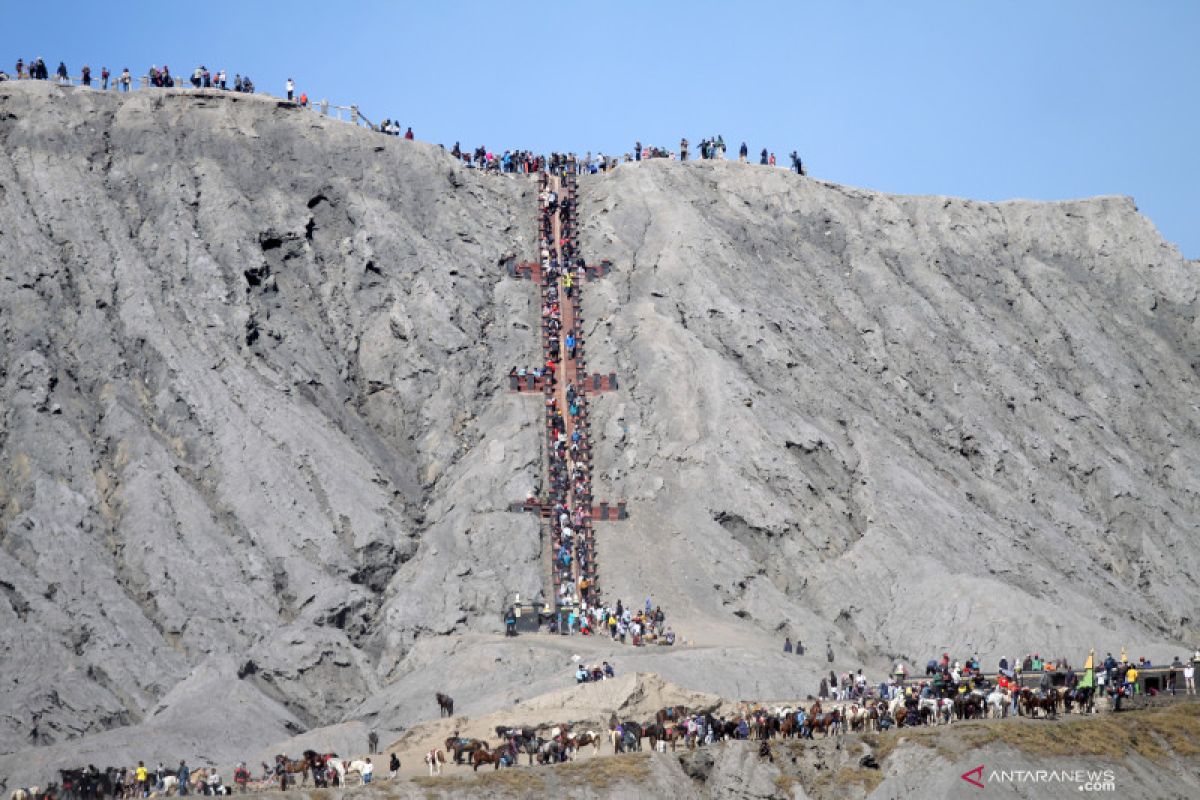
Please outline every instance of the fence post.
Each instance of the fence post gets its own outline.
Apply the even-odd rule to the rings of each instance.
[[[321,114],[328,116],[329,110],[329,100],[325,99],[321,101]]]

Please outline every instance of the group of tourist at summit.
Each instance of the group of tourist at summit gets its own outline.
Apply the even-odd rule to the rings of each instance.
[[[237,73],[231,82],[225,70],[211,70],[203,65],[195,67],[188,76],[182,78],[172,73],[169,66],[152,65],[144,76],[135,78],[127,67],[115,75],[104,65],[96,75],[89,65],[84,65],[78,76],[72,76],[65,63],[60,61],[52,79],[60,85],[129,91],[136,82],[143,87],[168,88],[187,86],[252,93],[257,90],[251,78]],[[449,152],[466,167],[504,174],[534,174],[547,170],[547,158],[526,150],[505,150],[499,153],[484,146],[464,150],[457,141]],[[573,174],[594,174],[607,172],[622,164],[657,158],[689,160],[690,147],[688,139],[682,138],[677,150],[635,142],[633,149],[620,156],[588,152],[581,156],[571,154],[570,167]],[[39,57],[26,62],[23,58],[16,61],[14,77],[0,70],[0,80],[15,79],[51,80],[45,60]],[[703,138],[695,150],[701,160],[726,159],[726,143],[721,135]],[[405,129],[397,122],[389,118],[372,127],[379,132],[414,140],[412,127]],[[304,106],[309,106],[308,94],[297,91],[294,80],[289,77],[285,83],[285,97]],[[758,165],[776,167],[776,154],[763,147],[757,158]],[[789,169],[798,174],[806,174],[800,157],[794,150],[789,156]],[[748,144],[741,142],[737,159],[744,164],[750,161]],[[562,154],[554,154],[564,169],[568,160]]]
[[[233,81],[229,81],[225,70],[211,70],[203,65],[196,66],[186,78],[173,74],[167,65],[160,67],[152,65],[144,76],[137,80],[144,87],[171,88],[190,84],[193,88],[210,88],[248,93],[255,92],[254,83],[249,77],[235,74]],[[107,91],[111,89],[126,92],[133,88],[134,78],[127,66],[118,74],[114,75],[107,66],[102,66],[99,73],[94,73],[90,65],[83,65],[78,76],[71,74],[65,62],[60,61],[52,79],[55,83],[65,86],[77,85]],[[18,80],[51,80],[44,58],[38,57],[27,62],[21,58],[16,61],[14,78]],[[10,76],[0,70],[0,80],[8,80]],[[289,78],[289,100],[292,82]]]
[[[678,151],[646,146],[637,141],[633,150],[618,156],[587,152],[581,156],[574,154],[551,154],[561,165],[561,169],[551,174],[562,174],[569,164],[570,173],[578,175],[604,173],[617,168],[620,164],[660,158],[683,161],[689,161],[689,144],[686,138],[681,140]],[[550,169],[545,159],[528,151],[505,151],[498,153],[483,146],[464,150],[457,141],[450,152],[467,167],[500,174],[531,174]],[[725,160],[725,145],[720,137],[702,140],[698,154],[702,160]],[[790,169],[797,174],[807,175],[801,157],[794,150],[789,156]],[[776,155],[763,147],[758,158],[758,165],[777,167]],[[749,163],[747,143],[743,142],[739,150],[739,162]]]

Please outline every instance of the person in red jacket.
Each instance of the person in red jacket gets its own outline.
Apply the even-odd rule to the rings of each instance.
[[[414,139],[414,135],[411,127],[408,127],[405,134],[405,139],[410,141]]]

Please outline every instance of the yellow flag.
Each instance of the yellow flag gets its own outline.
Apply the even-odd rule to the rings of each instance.
[[[1087,658],[1083,670],[1090,670],[1094,668],[1094,650],[1091,650]]]

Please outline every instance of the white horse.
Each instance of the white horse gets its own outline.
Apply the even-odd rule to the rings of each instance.
[[[339,758],[333,757],[329,757],[326,761],[326,767],[333,770],[338,775],[338,787],[345,787],[345,780],[347,769],[346,762]]]
[[[439,776],[442,774],[441,766],[446,763],[444,751],[435,748],[427,753],[424,758],[425,762],[429,768],[430,777]]]
[[[363,774],[367,766],[366,760],[354,760],[347,765],[345,771],[347,773],[358,772],[360,779],[360,785],[366,784],[363,778]]]
[[[167,775],[162,778],[163,787],[162,791],[165,796],[171,796],[178,788],[178,777],[174,775]]]
[[[932,698],[920,698],[918,702],[918,711],[923,712],[928,709],[933,717],[934,724],[947,724],[953,721],[953,706],[952,701],[940,698],[936,699]]]
[[[853,703],[844,712],[844,716],[850,731],[856,731],[860,726],[865,730],[868,717],[868,713],[865,707],[860,707],[857,703]]]
[[[986,706],[988,710],[988,715],[993,718],[1007,718],[1009,710],[1011,706],[1011,699],[1007,691],[997,689],[989,694],[986,699]]]

